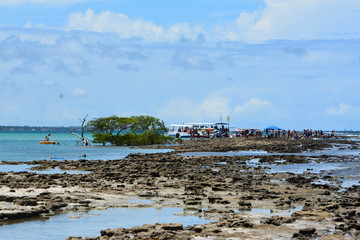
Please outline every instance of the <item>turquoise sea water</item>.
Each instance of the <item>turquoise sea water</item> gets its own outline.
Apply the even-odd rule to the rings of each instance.
[[[55,159],[60,160],[77,160],[83,158],[82,155],[87,154],[85,159],[94,160],[110,160],[123,158],[131,153],[153,153],[160,152],[160,150],[152,149],[132,149],[128,147],[121,147],[108,145],[104,146],[97,144],[93,144],[89,146],[82,146],[79,138],[78,138],[70,133],[52,133],[49,139],[58,143],[54,145],[50,144],[39,144],[47,134],[41,133],[0,133],[0,161],[26,161]],[[161,150],[161,152],[168,151],[170,150]]]

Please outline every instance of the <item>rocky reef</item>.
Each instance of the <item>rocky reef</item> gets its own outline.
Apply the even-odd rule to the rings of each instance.
[[[99,231],[99,236],[85,238],[88,239],[360,239],[360,184],[345,188],[340,184],[344,176],[328,171],[312,171],[308,169],[302,173],[269,171],[270,165],[281,165],[315,163],[346,163],[359,161],[352,155],[296,154],[303,152],[311,153],[338,145],[345,149],[358,149],[358,143],[353,141],[326,140],[249,139],[233,138],[225,139],[185,141],[181,144],[160,146],[155,148],[173,148],[174,152],[153,154],[132,154],[121,160],[37,161],[25,163],[35,165],[37,170],[59,168],[65,171],[75,170],[90,171],[86,174],[46,174],[27,172],[0,172],[0,224],[7,224],[34,218],[45,218],[61,212],[97,209],[112,207],[182,207],[185,214],[191,214],[211,220],[209,224],[186,226],[176,223],[146,225],[129,228],[106,229]],[[195,156],[178,153],[191,152],[225,152],[243,150],[263,150],[276,155]],[[149,199],[151,203],[132,203],[127,200],[134,198]],[[68,239],[84,239],[69,235]],[[11,164],[24,164],[24,162],[15,162]]]

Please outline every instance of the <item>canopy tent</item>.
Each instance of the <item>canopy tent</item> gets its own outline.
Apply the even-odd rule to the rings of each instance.
[[[274,126],[271,126],[264,128],[264,130],[283,130],[281,128]]]

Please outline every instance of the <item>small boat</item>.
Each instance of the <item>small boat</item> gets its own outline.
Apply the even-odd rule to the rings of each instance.
[[[43,144],[56,144],[56,141],[41,141],[38,143]]]

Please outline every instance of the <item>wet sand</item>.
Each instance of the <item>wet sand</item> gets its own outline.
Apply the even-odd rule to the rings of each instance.
[[[29,218],[46,217],[66,211],[101,209],[112,207],[184,207],[184,213],[203,217],[213,222],[207,224],[186,227],[176,223],[145,225],[132,228],[105,229],[99,232],[99,236],[90,236],[86,239],[275,239],[360,239],[360,185],[342,189],[340,182],[345,176],[328,172],[315,173],[309,170],[297,175],[292,172],[270,173],[267,167],[259,164],[288,164],[316,162],[320,163],[339,162],[343,163],[357,161],[354,156],[336,156],[322,155],[316,156],[296,155],[295,153],[316,151],[331,147],[335,144],[346,150],[359,148],[358,142],[342,140],[302,140],[298,141],[283,139],[252,139],[234,138],[224,139],[186,141],[182,144],[158,146],[153,148],[173,148],[175,152],[154,154],[133,154],[122,160],[105,161],[101,160],[57,161],[35,161],[25,163],[31,165],[37,165],[36,170],[58,168],[62,170],[92,171],[87,174],[44,174],[24,172],[0,173],[0,220],[2,224],[28,220]],[[242,150],[262,150],[274,153],[288,153],[283,155],[249,156],[197,156],[177,155],[186,152],[225,152]],[[153,202],[129,202],[130,199],[147,199]],[[258,164],[252,164],[247,161],[258,158]],[[83,239],[70,235],[68,239]],[[24,164],[24,162],[17,162],[11,164]]]

